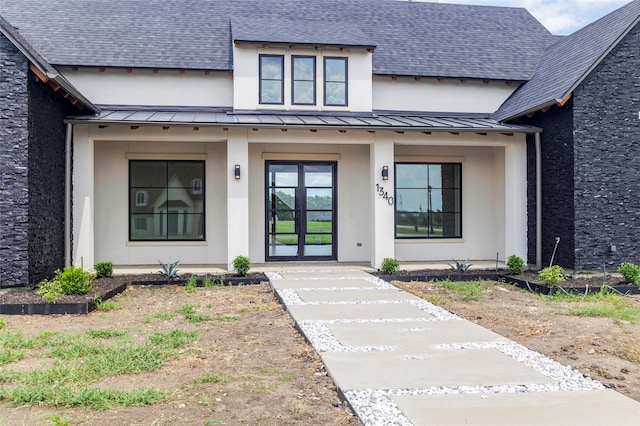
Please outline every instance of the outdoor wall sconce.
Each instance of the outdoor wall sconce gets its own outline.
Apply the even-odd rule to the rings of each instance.
[[[383,166],[382,169],[382,179],[386,181],[387,180],[389,179],[389,171],[388,166]]]
[[[234,171],[234,175],[236,180],[239,180],[241,175],[240,172],[240,165],[236,163]]]

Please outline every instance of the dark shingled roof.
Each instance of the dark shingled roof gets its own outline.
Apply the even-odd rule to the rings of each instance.
[[[506,120],[535,111],[565,99],[586,77],[621,39],[638,23],[640,16],[640,0],[635,0],[572,34],[563,38],[548,48],[537,67],[530,81],[513,94],[500,108],[495,114],[495,118],[499,120]]]
[[[60,86],[68,94],[80,102],[79,108],[87,107],[88,111],[96,113],[100,110],[80,93],[61,75],[57,71],[43,56],[39,51],[30,44],[27,40],[23,38],[19,31],[8,22],[0,15],[0,36],[3,35],[14,44],[17,48],[36,68],[40,70],[46,79],[50,79]]]
[[[0,0],[0,14],[53,65],[232,70],[232,40],[245,38],[320,44],[377,47],[373,56],[373,74],[388,75],[458,77],[523,81],[529,79],[541,55],[553,38],[545,28],[524,9],[386,0],[39,0]]]
[[[296,21],[289,19],[280,19],[276,18],[266,21],[259,17],[254,18],[240,17],[231,17],[231,25],[232,41],[239,42],[278,43],[299,45],[340,46],[355,46],[367,48],[375,48],[375,41],[359,29],[357,25],[347,26],[336,23],[329,23],[321,21],[305,21],[304,28],[298,28],[293,34],[290,29],[299,27]]]

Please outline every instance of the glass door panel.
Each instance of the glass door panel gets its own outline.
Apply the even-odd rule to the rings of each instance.
[[[305,237],[303,254],[310,257],[333,256],[333,241],[334,197],[333,178],[334,170],[333,165],[323,164],[304,164],[305,222],[304,233]]]
[[[268,205],[267,209],[268,227],[268,251],[267,256],[282,257],[297,257],[299,244],[298,234],[299,230],[297,213],[298,169],[297,165],[273,164],[268,167]]]

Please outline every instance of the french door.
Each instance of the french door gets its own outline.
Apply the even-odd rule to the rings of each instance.
[[[301,260],[337,260],[336,243],[336,162],[311,162],[267,161],[266,166],[266,199],[266,261]]]

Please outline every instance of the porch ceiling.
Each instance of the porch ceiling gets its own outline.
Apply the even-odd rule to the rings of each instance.
[[[67,123],[87,123],[145,125],[200,126],[308,129],[354,129],[369,130],[466,132],[530,133],[535,133],[542,130],[532,126],[502,123],[485,115],[469,114],[402,112],[344,113],[321,113],[246,111],[235,111],[216,109],[151,108],[147,107],[133,108],[116,108],[103,106],[100,113],[95,115],[73,116],[67,118]]]

